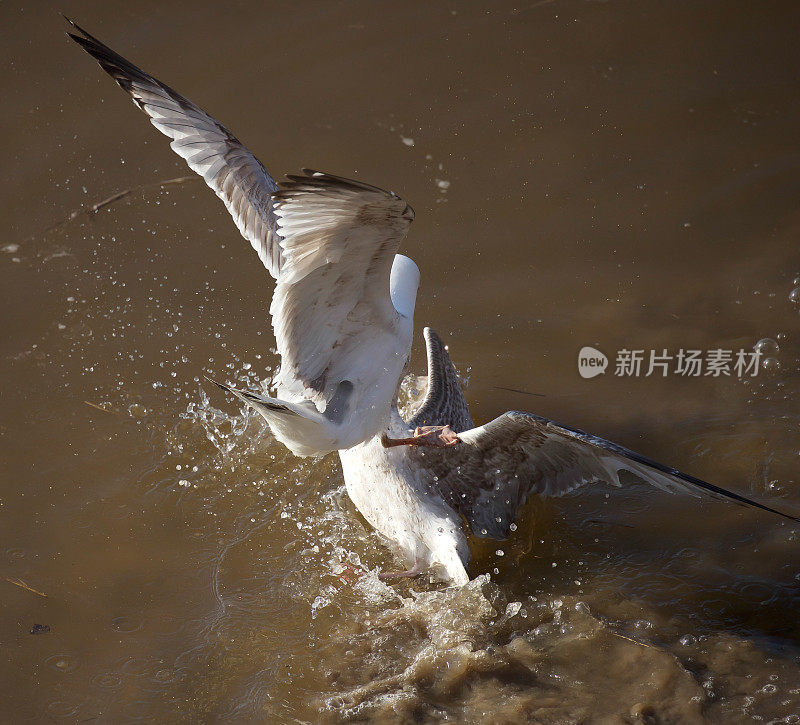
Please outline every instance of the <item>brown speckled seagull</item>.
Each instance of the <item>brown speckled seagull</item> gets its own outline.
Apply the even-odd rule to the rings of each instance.
[[[340,453],[348,494],[370,524],[393,543],[408,570],[383,574],[382,578],[413,576],[428,570],[438,578],[456,585],[468,582],[467,566],[471,557],[464,529],[465,523],[476,537],[503,540],[509,536],[522,506],[531,496],[560,497],[585,485],[604,483],[616,487],[622,486],[621,471],[664,491],[717,498],[770,512],[799,523],[800,519],[657,462],[604,439],[530,413],[510,411],[481,426],[474,426],[456,373],[444,344],[432,329],[425,328],[428,368],[427,393],[420,408],[407,424],[393,406],[391,425],[385,434]],[[386,437],[413,438],[412,430],[424,426],[450,426],[456,442],[445,445],[407,445],[395,448]]]

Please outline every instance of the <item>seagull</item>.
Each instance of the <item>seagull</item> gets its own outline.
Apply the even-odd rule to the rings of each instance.
[[[223,126],[190,101],[125,59],[67,18],[75,32],[67,34],[92,55],[160,131],[172,140],[170,145],[223,201],[242,235],[249,241],[276,282],[270,312],[281,364],[275,383],[276,397],[229,390],[256,409],[266,419],[274,436],[297,456],[316,456],[351,447],[377,434],[389,421],[391,404],[410,355],[419,269],[410,258],[396,253],[415,215],[411,207],[395,194],[361,182],[307,169],[277,184],[260,161]]]
[[[465,527],[477,538],[506,540],[515,529],[518,516],[530,497],[561,497],[585,485],[605,484],[621,488],[620,472],[667,492],[716,498],[766,511],[799,523],[800,519],[655,461],[602,438],[531,413],[510,411],[483,425],[475,427],[456,372],[444,343],[432,329],[424,328],[428,366],[427,391],[419,409],[407,423],[393,405],[391,425],[384,434],[339,453],[348,494],[365,519],[390,543],[410,568],[403,571],[380,573],[380,579],[412,577],[427,571],[435,578],[456,586],[470,581],[467,571],[471,556]],[[449,428],[456,440],[429,446],[420,435],[425,430]]]
[[[338,451],[349,497],[370,525],[390,544],[407,569],[378,574],[384,581],[426,574],[454,586],[468,583],[471,557],[467,529],[477,538],[508,539],[523,506],[532,497],[560,497],[586,485],[622,486],[621,472],[668,492],[712,497],[759,509],[799,523],[799,518],[664,465],[607,440],[528,412],[510,411],[485,424],[475,427],[448,350],[433,329],[424,328],[428,371],[426,395],[418,411],[406,422],[398,411],[398,391],[409,366],[415,304],[420,275],[416,263],[397,252],[415,213],[397,194],[357,181],[308,169],[277,184],[263,165],[224,127],[190,101],[123,58],[70,20],[70,34],[127,93],[161,133],[172,139],[171,146],[223,201],[237,226],[276,281],[270,312],[281,363],[275,382],[276,398],[214,382],[263,415],[275,437],[297,456],[319,456]]]

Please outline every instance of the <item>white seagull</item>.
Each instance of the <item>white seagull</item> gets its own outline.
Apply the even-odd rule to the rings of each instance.
[[[224,127],[190,101],[132,64],[69,20],[76,32],[68,35],[90,53],[146,114],[157,129],[173,140],[170,145],[225,203],[237,226],[276,281],[270,312],[281,363],[276,398],[230,390],[264,415],[276,437],[298,456],[320,455],[350,447],[375,435],[388,423],[391,403],[410,354],[419,271],[412,259],[395,253],[414,216],[413,209],[395,194],[360,182],[310,170],[277,185],[262,164]]]
[[[530,496],[561,496],[585,484],[605,483],[619,487],[621,471],[663,490],[722,498],[800,522],[798,518],[663,465],[608,441],[530,413],[510,412],[475,428],[449,355],[436,333],[425,327],[428,367],[427,393],[421,407],[408,423],[398,413],[397,396],[410,356],[419,269],[411,259],[396,253],[415,214],[396,194],[363,183],[309,170],[277,185],[262,164],[224,127],[184,97],[127,61],[69,20],[76,33],[68,34],[93,57],[150,117],[152,125],[172,139],[171,146],[225,203],[237,226],[277,282],[270,310],[281,363],[275,398],[217,383],[263,415],[275,436],[298,456],[317,456],[338,450],[349,496],[368,522],[389,541],[409,569],[379,575],[385,579],[429,573],[450,584],[467,583],[470,554],[465,523],[476,537],[507,539],[519,511]]]

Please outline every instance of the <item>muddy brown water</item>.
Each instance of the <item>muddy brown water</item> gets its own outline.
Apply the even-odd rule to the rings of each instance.
[[[2,5],[3,228],[0,447],[0,712],[5,722],[309,722],[342,720],[400,722],[798,722],[800,718],[800,546],[796,528],[771,515],[641,487],[585,490],[560,500],[532,502],[510,541],[476,545],[475,582],[457,591],[421,579],[385,587],[373,573],[398,563],[347,501],[337,459],[297,460],[274,442],[258,420],[199,381],[208,373],[246,384],[269,378],[276,364],[267,312],[273,284],[212,193],[197,181],[161,188],[153,183],[188,173],[163,139],[89,58],[65,38],[63,22],[48,2],[22,8]],[[449,342],[477,421],[520,407],[590,430],[711,481],[794,512],[800,511],[799,316],[790,294],[800,283],[800,47],[796,42],[800,10],[795,3],[705,2],[347,3],[112,4],[67,1],[58,8],[226,123],[277,176],[308,165],[392,188],[414,206],[417,217],[404,248],[423,270],[415,324],[433,326]],[[769,337],[769,367],[754,377],[614,376],[614,357],[619,349],[751,349]],[[588,344],[613,358],[605,376],[581,379],[576,354]],[[116,203],[47,231],[73,211],[135,186],[142,188]],[[424,375],[423,343],[418,333],[412,369]]]

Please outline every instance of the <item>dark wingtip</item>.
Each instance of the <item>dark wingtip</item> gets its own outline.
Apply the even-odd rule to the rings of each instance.
[[[79,26],[73,21],[63,13],[60,13],[62,17],[71,27],[79,32],[83,32]],[[65,34],[74,41],[78,43],[81,39],[80,37],[69,31]]]
[[[724,488],[677,470],[662,465],[636,454],[647,465],[670,474],[707,492],[725,499],[738,505],[762,510],[779,516],[796,523],[800,523],[800,517],[789,514],[765,504]]]
[[[65,15],[66,14],[61,13],[62,17],[68,22],[70,26],[83,36],[83,39],[90,39],[96,41],[96,39],[90,34],[75,22]],[[67,34],[72,38],[77,41],[81,39],[80,37],[68,32]]]
[[[230,392],[230,388],[226,385],[217,381],[212,378],[208,376],[204,375],[203,377],[208,381],[219,387],[221,389],[227,392]]]
[[[301,169],[302,175],[288,174],[285,181],[279,183],[280,190],[291,191],[298,187],[308,187],[319,188],[336,187],[359,191],[366,191],[390,195],[396,198],[396,195],[381,188],[358,180],[352,179],[305,167]]]
[[[798,517],[770,507],[765,505],[760,505],[760,507],[767,511],[771,512],[796,523],[800,523],[800,517]]]

